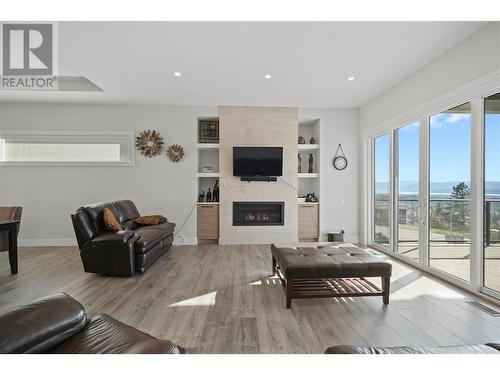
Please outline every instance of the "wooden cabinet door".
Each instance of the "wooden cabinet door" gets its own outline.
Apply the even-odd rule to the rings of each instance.
[[[219,206],[216,204],[200,204],[197,208],[197,238],[203,240],[215,240],[219,238]]]
[[[298,235],[299,239],[317,241],[319,234],[319,205],[299,204],[298,217]]]

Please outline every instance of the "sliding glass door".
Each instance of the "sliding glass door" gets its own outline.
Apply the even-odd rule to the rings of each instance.
[[[395,152],[396,156],[394,172],[396,181],[395,187],[396,189],[396,208],[395,213],[396,217],[395,221],[397,241],[395,250],[400,254],[410,258],[418,260],[419,256],[420,197],[419,188],[419,137],[420,125],[418,122],[395,130]]]
[[[388,130],[372,139],[372,175],[371,240],[380,250],[392,253],[395,257],[410,260],[427,271],[474,292],[482,292],[500,300],[500,88],[496,87],[485,96],[477,95],[458,105],[434,114],[420,112],[420,121]]]
[[[484,102],[484,188],[484,220],[483,225],[484,229],[483,270],[483,285],[487,288],[500,293],[500,93],[486,98]]]
[[[430,144],[429,165],[429,245],[429,266],[466,281],[470,281],[470,244],[471,234],[470,230],[471,156],[471,106],[469,102],[434,115],[430,119],[429,140]]]
[[[390,134],[385,134],[374,139],[374,213],[373,220],[374,226],[373,239],[374,243],[381,245],[385,247],[389,248],[390,244],[390,224],[391,216],[390,201],[391,161],[391,138]]]

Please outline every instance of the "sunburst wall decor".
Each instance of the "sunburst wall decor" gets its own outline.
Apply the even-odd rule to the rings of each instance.
[[[167,151],[167,155],[170,161],[174,162],[178,162],[183,159],[184,155],[185,155],[184,150],[182,146],[177,144],[175,144],[168,147]]]
[[[158,131],[154,130],[145,130],[140,133],[136,138],[136,147],[140,152],[143,155],[150,158],[160,154],[162,150],[164,142],[162,137]]]

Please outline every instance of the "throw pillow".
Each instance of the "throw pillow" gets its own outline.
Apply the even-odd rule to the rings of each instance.
[[[122,230],[124,229],[120,223],[118,221],[110,209],[106,208],[104,208],[103,212],[103,216],[104,222],[107,228],[112,231],[117,231]]]
[[[159,224],[161,220],[164,217],[161,215],[150,215],[148,216],[141,216],[135,219],[134,220],[135,223],[142,225],[154,225]]]

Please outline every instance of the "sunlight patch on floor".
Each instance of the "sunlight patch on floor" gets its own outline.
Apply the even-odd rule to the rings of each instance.
[[[189,306],[211,306],[215,305],[217,292],[211,292],[213,293],[208,293],[203,295],[191,298],[171,304],[170,307]]]
[[[412,282],[393,293],[392,292],[390,297],[391,301],[402,300],[411,300],[425,295],[446,299],[464,299],[464,295],[448,287],[427,278],[423,277]]]

